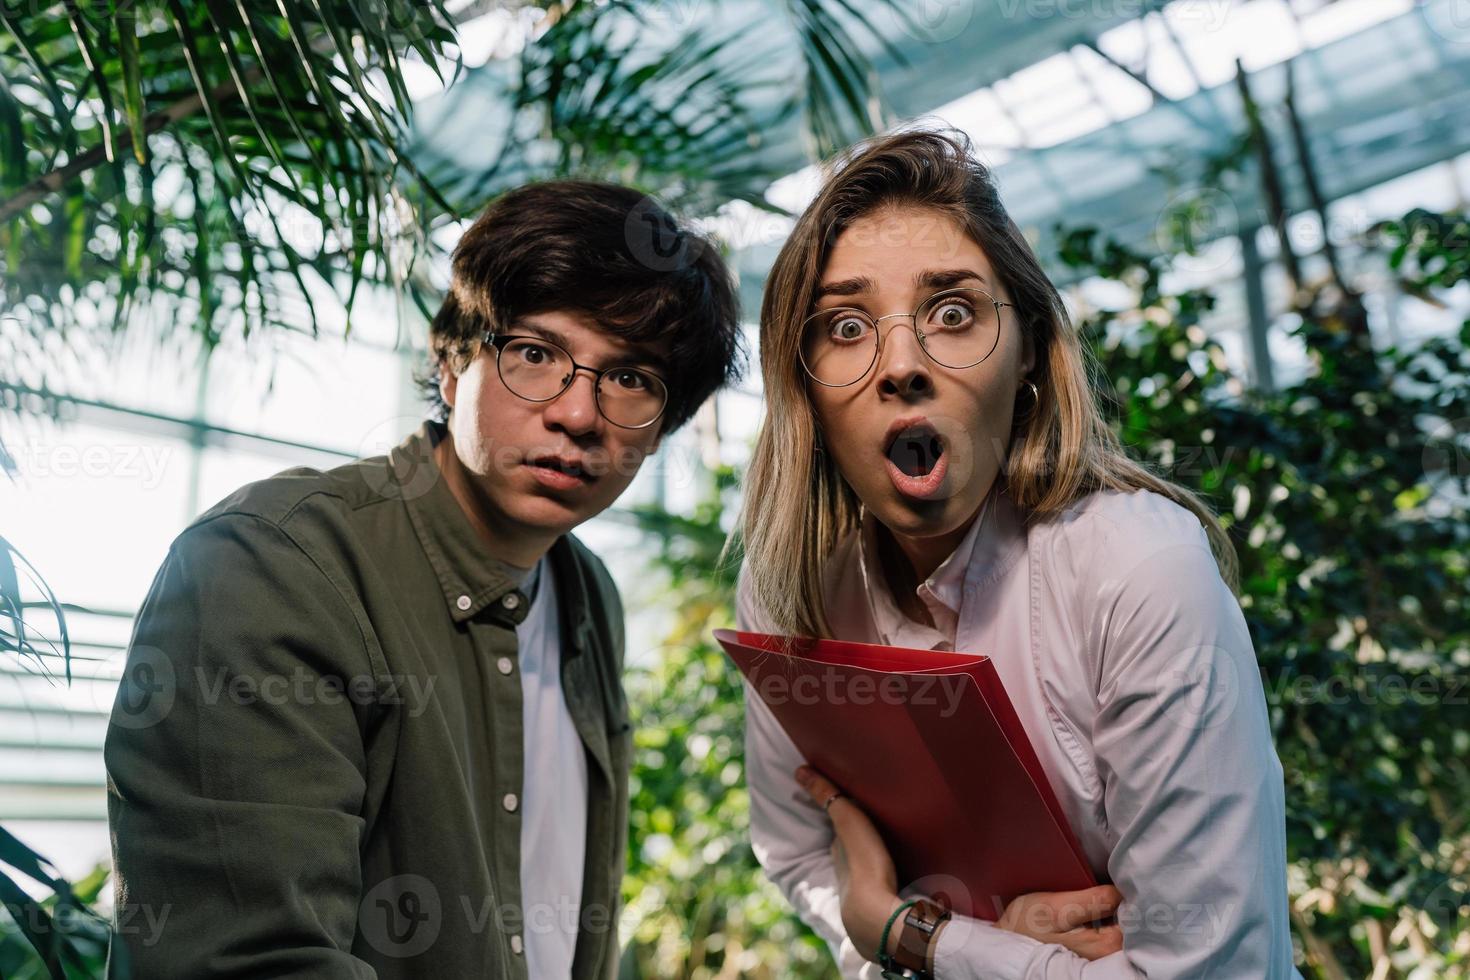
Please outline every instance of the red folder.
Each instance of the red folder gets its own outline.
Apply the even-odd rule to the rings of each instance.
[[[723,629],[714,634],[810,764],[834,781],[865,810],[883,835],[897,868],[900,884],[943,900],[958,913],[994,921],[1012,898],[1028,892],[1080,890],[1098,884],[988,656],[921,650],[851,642],[787,637]]]

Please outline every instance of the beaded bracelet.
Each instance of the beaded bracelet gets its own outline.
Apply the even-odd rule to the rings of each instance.
[[[878,951],[878,962],[881,968],[881,976],[887,980],[906,980],[906,972],[891,972],[904,970],[896,962],[888,951],[888,941],[891,929],[895,921],[908,909],[917,904],[918,899],[913,899],[905,902],[898,906],[888,919],[882,931]]]

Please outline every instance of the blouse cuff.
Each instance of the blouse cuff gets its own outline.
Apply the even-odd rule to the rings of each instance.
[[[934,953],[934,980],[1023,980],[1033,953],[1044,944],[1032,938],[1001,928],[990,922],[956,914],[947,923],[937,938]]]

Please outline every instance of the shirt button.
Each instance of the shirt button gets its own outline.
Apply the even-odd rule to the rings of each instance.
[[[503,806],[508,811],[513,812],[517,809],[518,801],[516,794],[512,793],[507,793],[503,799]]]
[[[460,595],[455,602],[459,610],[468,610],[472,604],[471,598],[467,595]]]
[[[501,601],[503,606],[508,610],[513,610],[517,608],[520,602],[520,597],[514,593],[509,593],[503,597]]]
[[[518,955],[523,952],[523,943],[520,935],[513,935],[510,940],[511,950]]]
[[[513,666],[511,659],[507,657],[500,657],[497,662],[497,666],[499,670],[503,675],[507,675],[511,673]]]

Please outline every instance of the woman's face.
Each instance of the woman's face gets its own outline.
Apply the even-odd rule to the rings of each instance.
[[[1011,301],[981,248],[955,219],[931,209],[894,206],[869,214],[848,226],[836,241],[819,284],[814,309],[855,308],[874,318],[881,343],[878,359],[861,381],[842,388],[807,381],[827,452],[862,502],[912,553],[926,542],[947,554],[964,534],[1004,463],[1018,386],[1033,364],[1013,307],[992,308],[971,313],[963,302],[941,301],[923,314],[930,350],[943,355],[950,344],[963,352],[988,348],[989,342],[974,339],[973,324],[989,323],[995,346],[980,364],[957,368],[943,366],[923,350],[915,334],[912,313],[936,292],[962,287],[984,290],[1002,304]],[[851,357],[838,348],[865,333],[862,321],[829,319],[817,333],[825,351]],[[810,338],[803,346],[810,365],[815,357]],[[948,363],[964,363],[969,357],[945,356]],[[974,293],[949,294],[961,300],[977,298]]]

